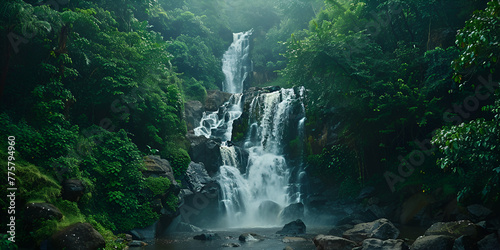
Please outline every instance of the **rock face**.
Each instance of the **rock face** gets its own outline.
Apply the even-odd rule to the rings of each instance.
[[[275,222],[276,222],[281,209],[281,206],[275,202],[268,200],[266,200],[261,203],[258,208],[258,213],[260,216],[261,221],[270,223]]]
[[[104,248],[106,244],[104,238],[88,223],[80,223],[80,222],[69,226],[54,234],[51,238],[51,245],[56,249],[88,250],[92,250],[96,249]]]
[[[317,235],[313,240],[317,250],[350,250],[357,246],[356,243],[350,240],[343,238],[335,236],[329,235]]]
[[[188,131],[193,129],[199,126],[199,124],[203,115],[204,109],[203,104],[199,101],[189,101],[184,104],[185,117],[187,128]]]
[[[69,201],[78,202],[83,195],[84,195],[86,188],[82,181],[81,180],[71,179],[67,179],[63,181],[62,186],[62,198]]]
[[[438,222],[434,224],[425,232],[425,236],[436,235],[444,235],[451,236],[457,238],[463,235],[471,237],[475,239],[479,239],[481,237],[481,233],[483,229],[479,226],[467,220],[461,220],[463,221],[445,222]]]
[[[409,250],[409,248],[403,240],[398,240],[392,239],[386,240],[382,240],[374,238],[371,238],[364,240],[362,244],[362,250]]]
[[[293,222],[288,223],[284,226],[282,230],[276,232],[276,234],[287,235],[292,235],[305,234],[306,232],[306,226],[303,222],[302,220],[298,219],[295,221],[291,221]]]
[[[383,240],[396,239],[399,235],[399,230],[388,220],[384,218],[371,222],[365,223],[361,223],[354,226],[355,227],[344,232],[343,237],[352,240],[356,242],[360,242],[368,238],[375,238]]]
[[[293,203],[286,207],[281,211],[280,216],[281,221],[288,221],[298,219],[302,219],[304,216],[304,204],[302,203]]]
[[[142,173],[143,173],[144,177],[165,177],[169,179],[171,183],[171,188],[175,188],[172,190],[176,194],[178,194],[180,190],[180,186],[175,179],[173,171],[167,159],[163,159],[159,156],[155,155],[149,155],[144,157],[145,169]]]
[[[228,101],[232,94],[230,93],[223,92],[219,90],[208,90],[207,92],[207,96],[205,102],[205,110],[210,111],[214,111],[218,110],[221,105]]]
[[[220,152],[220,141],[216,141],[202,136],[188,135],[188,139],[190,140],[191,144],[189,152],[190,157],[193,162],[200,162],[204,164],[205,168],[210,176],[214,176],[217,172],[222,164],[222,160]]]
[[[455,238],[450,236],[444,235],[432,235],[430,236],[422,236],[416,239],[416,240],[412,245],[411,249],[414,250],[433,250],[437,249],[444,250],[452,250],[455,240]]]
[[[187,168],[185,177],[183,180],[183,185],[193,192],[201,192],[207,184],[208,184],[214,181],[213,180],[208,174],[203,163],[199,163],[191,162]]]

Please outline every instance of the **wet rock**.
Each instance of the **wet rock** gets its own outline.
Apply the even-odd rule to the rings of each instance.
[[[475,239],[479,239],[483,230],[481,227],[467,220],[461,220],[463,221],[445,222],[438,222],[433,224],[430,228],[426,230],[425,234],[426,236],[435,235],[447,235],[452,237],[457,238],[463,235],[470,236]]]
[[[498,238],[496,234],[494,233],[493,233],[486,236],[481,240],[477,242],[477,246],[479,250],[500,250],[500,243]]]
[[[399,231],[388,219],[382,218],[372,222],[362,223],[355,225],[354,228],[348,230],[344,232],[343,237],[357,242],[360,242],[368,238],[375,238],[383,240],[392,239],[396,239],[399,235]]]
[[[407,244],[402,240],[391,239],[387,240],[382,240],[374,238],[368,238],[370,239],[365,239],[362,243],[362,250],[409,250],[409,248]]]
[[[285,225],[282,229],[282,230],[276,232],[276,234],[285,235],[292,235],[305,234],[306,232],[306,226],[302,220],[298,219],[296,220],[286,224]]]
[[[302,203],[293,203],[284,208],[281,212],[279,216],[282,222],[283,221],[288,221],[292,220],[301,219],[304,217],[304,204]]]
[[[230,98],[232,94],[230,93],[223,92],[219,90],[208,90],[207,92],[207,96],[205,101],[204,106],[207,111],[217,111],[221,105],[228,101]]]
[[[481,205],[478,204],[468,205],[467,208],[468,212],[477,219],[480,220],[486,219],[488,216],[492,214],[492,211],[489,209]]]
[[[238,239],[243,242],[248,242],[261,241],[265,239],[261,236],[257,234],[253,233],[244,233],[240,235]]]
[[[62,186],[62,198],[69,201],[78,202],[83,195],[84,195],[86,188],[82,181],[81,180],[73,179],[67,179],[63,181]]]
[[[268,200],[262,202],[261,203],[258,208],[258,213],[261,217],[259,219],[264,222],[276,222],[281,209],[281,206],[275,202]]]
[[[450,236],[444,235],[432,235],[430,236],[422,236],[416,239],[414,243],[412,244],[411,249],[414,250],[434,250],[438,249],[443,250],[452,250],[455,240],[455,238]]]
[[[377,219],[379,218],[383,218],[387,216],[385,211],[377,205],[372,205],[367,207],[366,212],[371,214],[372,215]]]
[[[31,223],[30,225],[43,220],[53,220],[51,219],[61,220],[63,216],[62,212],[56,207],[53,205],[49,203],[28,203],[25,209],[24,217],[24,221],[27,223]]]
[[[317,235],[313,240],[317,250],[350,250],[356,247],[356,243],[353,241],[343,238],[335,236],[329,235]]]
[[[188,131],[193,129],[199,126],[199,124],[203,115],[204,108],[202,103],[199,101],[189,101],[184,104],[184,107],[185,119]]]
[[[222,164],[222,160],[220,152],[220,141],[209,139],[203,136],[188,135],[188,139],[190,140],[190,147],[189,154],[193,162],[201,162],[210,176],[214,176],[217,172]]]
[[[191,191],[195,192],[199,192],[208,184],[212,182],[213,182],[213,180],[208,174],[203,163],[199,163],[191,162],[190,163],[186,171],[185,177],[183,181],[184,186],[188,187]]]
[[[240,247],[241,245],[237,243],[226,243],[221,246],[223,247]]]
[[[89,223],[82,223],[78,222],[65,228],[54,234],[51,238],[51,245],[56,249],[88,250],[96,250],[102,248],[104,248],[106,244],[104,239],[101,234],[94,229]]]
[[[460,237],[456,239],[453,246],[453,250],[478,250],[476,240],[469,236],[460,236]]]
[[[193,237],[194,238],[192,239],[205,241],[218,240],[222,238],[217,234],[215,233],[202,233],[204,234],[197,235]]]
[[[293,248],[289,246],[287,246],[282,250],[293,250]]]

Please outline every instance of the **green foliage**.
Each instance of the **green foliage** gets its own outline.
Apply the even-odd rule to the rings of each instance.
[[[497,101],[495,109],[497,118],[492,121],[487,121],[483,119],[478,119],[455,126],[444,127],[437,132],[433,139],[433,143],[437,145],[442,155],[436,162],[443,169],[449,169],[459,177],[460,183],[462,190],[459,197],[463,201],[474,202],[475,194],[481,194],[482,201],[491,202],[496,202],[500,201],[500,186],[497,185],[500,178],[500,170],[498,166],[500,163],[500,149],[498,145],[500,144],[500,129],[498,116],[500,108],[500,101]]]
[[[461,52],[458,58],[453,61],[453,67],[455,71],[454,80],[460,83],[464,82],[464,74],[470,74],[475,71],[494,73],[498,67],[498,56],[500,52],[499,36],[500,32],[500,18],[499,14],[500,10],[500,2],[496,0],[492,0],[488,2],[488,7],[484,10],[479,10],[475,12],[471,19],[466,22],[465,27],[458,32],[456,39],[456,45],[460,48]]]
[[[322,154],[313,155],[309,155],[307,160],[308,164],[307,171],[325,182],[331,184],[340,183],[352,177],[355,181],[359,177],[355,162],[355,156],[351,150],[345,145],[335,145],[323,148]]]
[[[177,178],[181,177],[184,174],[188,167],[191,160],[189,155],[187,151],[174,143],[173,143],[168,142],[166,146],[162,152],[160,152],[162,157],[167,159],[169,162],[174,172],[174,176]]]
[[[147,177],[145,181],[145,185],[147,189],[148,189],[152,192],[153,196],[156,196],[164,194],[169,188],[171,183],[169,179],[165,177]]]

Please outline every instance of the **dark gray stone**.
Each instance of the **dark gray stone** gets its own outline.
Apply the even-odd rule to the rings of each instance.
[[[277,222],[278,216],[280,212],[281,208],[281,206],[275,202],[268,200],[262,202],[261,203],[258,208],[259,219],[263,222],[266,223],[270,223]]]
[[[73,179],[67,179],[63,181],[62,186],[62,198],[69,201],[78,202],[80,199],[84,194],[86,190],[85,186],[81,180]]]
[[[205,241],[218,240],[222,238],[217,234],[215,233],[202,233],[204,234],[197,235],[193,237],[194,238],[192,239]]]
[[[453,246],[453,250],[478,250],[476,240],[469,236],[460,236],[460,237],[456,239]]]
[[[443,250],[452,250],[455,240],[455,238],[450,236],[444,235],[432,235],[430,236],[422,236],[416,239],[414,243],[412,244],[411,249],[414,250],[434,250],[438,249]]]
[[[340,237],[329,235],[317,235],[313,240],[317,250],[350,250],[357,246],[356,242]]]
[[[84,223],[78,222],[63,229],[55,233],[51,238],[51,245],[56,249],[88,250],[96,250],[105,247],[106,243],[104,239],[101,234],[94,229],[89,223]]]
[[[204,108],[202,103],[199,101],[189,101],[184,104],[185,118],[186,123],[188,131],[193,129],[199,126],[199,124],[203,115]]]
[[[276,234],[285,235],[292,235],[305,234],[306,232],[306,226],[302,220],[298,219],[296,220],[286,224],[282,229],[282,230],[276,232]]]
[[[403,240],[399,239],[398,240],[394,239],[382,240],[374,238],[368,238],[370,239],[365,239],[362,243],[362,250],[409,250],[408,246]]]
[[[383,240],[392,239],[396,239],[399,235],[399,230],[388,220],[384,218],[370,222],[358,224],[354,226],[355,227],[344,232],[343,237],[352,240],[356,242],[361,242],[365,239],[370,238],[375,238]]]
[[[284,208],[281,212],[279,216],[280,216],[281,221],[288,221],[292,220],[301,219],[304,217],[304,207],[303,203],[293,203]]]
[[[265,240],[263,239],[265,238],[260,235],[253,233],[243,233],[238,237],[239,241],[245,242],[249,242],[260,241]]]
[[[479,250],[500,250],[500,243],[498,238],[496,234],[494,233],[493,233],[484,237],[484,238],[477,242],[477,246]]]

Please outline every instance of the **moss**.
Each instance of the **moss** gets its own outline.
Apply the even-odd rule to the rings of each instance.
[[[148,177],[145,182],[146,188],[150,190],[153,194],[153,196],[157,196],[165,193],[168,189],[170,185],[171,184],[169,179],[164,177]]]

